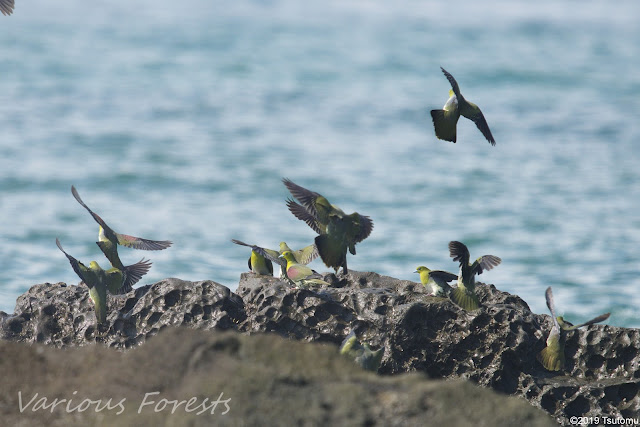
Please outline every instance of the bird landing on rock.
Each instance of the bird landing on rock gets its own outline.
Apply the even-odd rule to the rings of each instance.
[[[291,199],[287,199],[287,205],[291,213],[299,219],[303,221],[319,234],[315,239],[315,244],[321,258],[327,267],[334,268],[336,274],[341,266],[344,274],[348,274],[347,263],[347,249],[351,254],[356,255],[355,245],[365,239],[371,234],[373,227],[373,221],[368,217],[355,212],[349,215],[345,214],[340,208],[332,204],[324,197],[318,193],[306,189],[294,183],[288,179],[284,178],[283,183],[299,203]]]

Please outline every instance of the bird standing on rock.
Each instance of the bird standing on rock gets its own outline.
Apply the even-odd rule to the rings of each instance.
[[[419,273],[421,282],[430,293],[434,296],[443,297],[447,297],[450,293],[452,289],[448,282],[459,279],[457,275],[447,272],[438,270],[434,271],[424,266],[419,266],[414,273]]]
[[[286,262],[286,273],[288,278],[298,287],[305,287],[309,285],[313,285],[330,286],[330,284],[322,280],[322,276],[318,273],[305,265],[297,263],[291,251],[283,251],[282,257]]]
[[[449,246],[450,255],[454,261],[459,261],[460,265],[460,272],[458,276],[457,288],[453,289],[450,295],[451,299],[458,305],[467,311],[474,310],[479,308],[479,301],[475,293],[475,274],[481,274],[486,270],[490,270],[494,267],[500,264],[501,260],[499,257],[491,255],[485,255],[475,260],[473,264],[469,264],[470,254],[467,247],[463,243],[456,241],[450,241]]]
[[[564,347],[565,345],[565,335],[566,331],[570,331],[586,326],[604,321],[610,316],[610,313],[606,313],[579,325],[572,325],[564,320],[562,316],[556,316],[555,308],[553,299],[552,288],[548,287],[545,292],[546,302],[548,308],[551,314],[553,326],[546,341],[546,346],[537,356],[538,361],[542,364],[544,368],[550,371],[559,371],[564,369],[565,363]]]
[[[319,256],[315,243],[294,252],[285,242],[280,242],[278,251],[261,247],[256,245],[250,245],[232,238],[232,242],[239,245],[247,246],[252,248],[252,254],[249,260],[249,267],[254,273],[266,275],[273,275],[273,267],[272,262],[275,262],[281,266],[281,271],[280,278],[286,277],[286,271],[287,261],[280,256],[286,251],[291,252],[296,263],[306,265]],[[265,263],[271,272],[258,273],[254,269],[255,264],[259,266]]]
[[[172,245],[172,241],[155,241],[117,233],[106,224],[99,215],[95,213],[83,202],[74,186],[72,186],[71,190],[74,197],[92,216],[99,225],[99,240],[97,244],[110,262],[112,266],[123,271],[127,277],[126,284],[120,289],[119,293],[126,293],[132,290],[132,286],[140,280],[149,270],[151,266],[151,262],[143,259],[138,263],[128,266],[124,266],[119,257],[117,250],[117,244],[136,249],[145,250],[160,250],[168,248]]]
[[[97,320],[100,325],[106,322],[107,299],[107,290],[115,295],[125,282],[125,276],[122,271],[114,267],[106,271],[102,269],[96,261],[91,261],[88,267],[64,251],[58,239],[56,237],[56,243],[58,247],[65,255],[68,259],[73,269],[89,289],[90,298],[94,305]]]
[[[285,178],[283,182],[295,199],[299,200],[299,204],[288,198],[287,205],[292,214],[306,223],[320,235],[315,238],[315,244],[319,254],[326,266],[332,268],[337,272],[341,266],[344,274],[348,274],[346,254],[348,249],[351,254],[356,255],[355,245],[369,236],[373,228],[373,221],[368,217],[355,212],[349,215],[345,214],[340,208],[329,203],[327,199],[318,193],[306,189]]]
[[[491,133],[489,127],[483,114],[478,106],[466,100],[461,94],[457,83],[451,74],[441,67],[441,69],[449,81],[452,87],[449,93],[450,97],[445,104],[442,109],[431,110],[431,114],[435,130],[436,136],[441,139],[456,143],[456,127],[460,115],[473,121],[491,145],[495,146],[495,140]]]
[[[248,260],[248,268],[254,273],[260,275],[266,275],[273,276],[273,265],[270,259],[265,256],[263,252],[270,252],[276,259],[280,254],[276,251],[269,249],[261,248],[255,245],[250,245],[235,239],[231,239],[232,242],[238,245],[247,246],[252,248],[251,254]]]

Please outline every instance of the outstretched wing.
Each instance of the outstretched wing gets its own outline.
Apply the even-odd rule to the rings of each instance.
[[[465,116],[474,122],[479,130],[481,131],[483,135],[492,146],[495,146],[496,144],[494,137],[493,137],[486,120],[484,116],[479,107],[475,106],[473,114],[469,116]]]
[[[485,255],[478,258],[474,263],[472,267],[472,271],[476,274],[483,274],[481,272],[490,270],[495,267],[501,263],[501,259],[499,257],[491,255]]]
[[[435,271],[430,271],[429,276],[433,278],[436,282],[439,280],[443,282],[447,282],[453,281],[458,279],[458,276],[454,274],[444,271],[437,270]]]
[[[136,249],[143,250],[162,250],[167,248],[172,245],[172,241],[158,241],[141,238],[123,234],[116,233],[117,239],[117,243],[123,246]]]
[[[317,217],[317,213],[315,205],[317,199],[322,196],[318,193],[311,191],[300,186],[294,183],[287,178],[283,178],[283,182],[294,198],[298,200],[307,211],[309,213],[314,217]]]
[[[236,239],[230,239],[233,243],[244,246],[251,247],[253,251],[268,259],[277,263],[280,265],[286,265],[286,261],[282,260],[278,251],[257,246],[258,245],[251,245],[243,242]]]
[[[357,218],[357,222],[359,227],[359,231],[355,238],[355,243],[360,242],[365,239],[371,234],[373,227],[373,222],[369,216],[366,216],[355,213],[355,217]]]
[[[442,71],[450,83],[451,86],[454,93],[459,101],[462,99],[459,88],[458,84],[454,77],[442,67],[440,67]]]
[[[304,265],[308,264],[319,256],[318,250],[315,244],[313,244],[296,251],[291,251],[297,263],[304,264]]]
[[[578,325],[567,327],[563,325],[563,329],[566,330],[573,330],[581,327],[588,326],[592,324],[599,323],[608,319],[610,315],[610,313],[607,313],[600,315],[588,321]]]
[[[95,213],[83,202],[78,193],[75,187],[72,184],[71,189],[72,194],[77,201],[89,212],[97,223],[103,228],[106,238],[113,242],[117,242],[117,234],[104,222],[100,216]]]
[[[462,265],[468,265],[470,256],[468,249],[464,244],[458,241],[451,241],[448,246],[450,253],[450,257],[452,257],[454,262],[457,261]]]
[[[291,199],[287,199],[287,206],[291,213],[297,218],[303,221],[317,233],[320,234],[324,234],[326,231],[326,227],[323,227],[316,219],[315,215],[311,213],[303,206],[297,203]]]
[[[123,272],[125,277],[123,285],[120,289],[116,294],[122,294],[130,292],[132,290],[132,286],[138,282],[150,269],[152,264],[150,260],[146,260],[143,258],[138,262],[132,265],[125,267]]]
[[[7,16],[12,14],[14,7],[14,0],[0,0],[0,11],[3,15]]]
[[[88,268],[72,256],[67,253],[62,247],[60,242],[58,238],[56,238],[56,243],[58,247],[64,254],[68,259],[73,269],[80,278],[85,282],[85,277],[84,272]]]
[[[545,294],[547,306],[551,314],[552,318],[553,325],[552,329],[551,334],[559,334],[560,326],[557,320],[555,309],[554,301],[553,299],[552,288],[549,286],[546,290]]]

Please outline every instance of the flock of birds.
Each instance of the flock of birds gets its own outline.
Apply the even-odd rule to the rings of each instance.
[[[252,248],[247,267],[257,275],[273,275],[273,263],[280,265],[280,277],[287,280],[295,287],[330,286],[321,275],[306,265],[319,256],[326,266],[347,275],[347,252],[356,255],[356,245],[368,237],[373,229],[373,219],[357,212],[347,214],[319,193],[307,189],[284,177],[283,183],[292,195],[286,202],[288,209],[295,217],[304,222],[317,233],[312,245],[293,251],[285,242],[281,242],[278,251],[232,239],[233,243]],[[151,262],[143,259],[132,265],[124,266],[117,253],[117,245],[144,250],[161,250],[172,246],[172,241],[155,241],[117,233],[83,202],[74,186],[70,188],[74,197],[91,215],[99,225],[99,238],[97,244],[111,264],[111,269],[103,270],[95,260],[88,267],[66,252],[57,238],[55,243],[68,259],[73,269],[89,289],[89,295],[94,305],[98,324],[106,324],[107,310],[107,292],[116,295],[126,293],[150,270]],[[475,289],[475,277],[499,265],[502,259],[493,255],[484,255],[471,262],[469,250],[461,241],[451,241],[448,246],[450,257],[459,264],[459,275],[419,265],[415,271],[430,295],[448,298],[463,309],[469,311],[478,309],[480,305]],[[479,107],[464,98],[454,77],[441,67],[452,88],[443,108],[431,111],[436,137],[456,143],[456,126],[461,115],[473,121],[491,145],[495,145],[495,140]],[[575,326],[556,316],[551,287],[546,290],[546,300],[553,322],[545,347],[538,355],[538,360],[548,370],[556,372],[565,368],[564,343],[566,332],[606,320],[609,312],[582,324]],[[353,331],[343,342],[340,352],[350,357],[366,369],[377,371],[381,361],[383,349],[374,351],[366,344],[361,344]],[[13,0],[0,0],[0,11],[11,13]],[[448,285],[455,280],[456,286]]]

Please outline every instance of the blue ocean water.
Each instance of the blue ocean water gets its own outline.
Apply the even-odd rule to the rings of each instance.
[[[139,284],[153,283],[166,277],[216,281],[235,289],[241,272],[246,271],[247,250],[229,242],[234,238],[272,248],[285,239],[292,247],[310,244],[315,233],[286,210],[282,176],[320,193],[345,210],[371,216],[376,227],[370,237],[358,245],[358,256],[349,256],[349,268],[417,281],[416,265],[457,271],[446,246],[451,239],[466,242],[473,257],[491,253],[504,261],[479,279],[524,298],[535,312],[547,313],[543,291],[553,285],[558,312],[576,323],[611,310],[610,325],[640,327],[640,267],[640,100],[640,3],[630,0],[610,4],[596,1],[345,1],[170,1],[48,2],[41,0],[17,0],[13,16],[0,16],[0,309],[12,313],[17,296],[36,283],[65,281],[76,285],[79,280],[55,245],[56,236],[77,259],[107,264],[96,245],[97,225],[69,193],[73,183],[87,204],[118,232],[174,242],[173,248],[159,252],[120,250],[125,265],[147,256],[155,263]],[[465,97],[481,107],[498,144],[491,148],[471,121],[460,118],[457,144],[436,139],[428,110],[444,105],[450,86],[438,67],[442,66],[455,76]],[[319,259],[311,267],[327,271]]]

